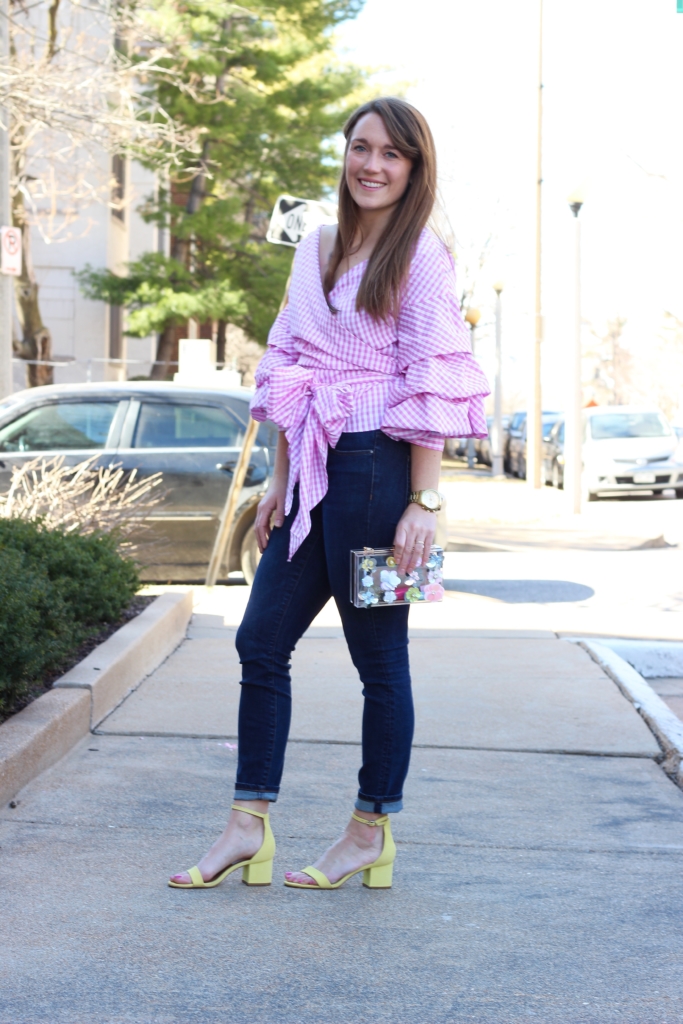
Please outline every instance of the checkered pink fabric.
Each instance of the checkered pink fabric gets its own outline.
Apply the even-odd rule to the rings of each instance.
[[[310,511],[325,496],[328,484],[326,465],[328,445],[335,447],[341,433],[381,429],[390,437],[441,451],[445,437],[487,437],[483,401],[489,390],[486,379],[472,355],[469,332],[461,318],[456,292],[454,260],[444,245],[426,228],[417,244],[398,317],[385,322],[375,320],[365,311],[354,308],[365,265],[360,263],[339,279],[329,298],[338,312],[329,309],[322,287],[319,258],[319,230],[310,235],[297,247],[287,307],[279,314],[270,332],[267,350],[256,372],[256,391],[251,404],[252,417],[260,421],[271,419],[288,436],[290,465],[286,510],[290,512],[294,485],[299,482],[300,509],[291,529],[290,559],[310,530]]]

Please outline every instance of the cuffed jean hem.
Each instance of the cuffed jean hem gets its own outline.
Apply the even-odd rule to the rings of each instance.
[[[382,814],[388,814],[398,812],[403,809],[403,803],[402,799],[393,801],[374,801],[365,799],[358,797],[355,803],[355,808],[363,811]]]
[[[243,790],[235,789],[234,800],[248,801],[253,800],[262,800],[272,802],[276,802],[278,798],[278,793],[255,790]]]

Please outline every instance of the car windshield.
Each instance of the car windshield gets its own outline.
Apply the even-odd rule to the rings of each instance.
[[[591,437],[595,440],[625,438],[671,437],[671,430],[667,422],[661,414],[654,412],[617,412],[592,416],[590,420]]]

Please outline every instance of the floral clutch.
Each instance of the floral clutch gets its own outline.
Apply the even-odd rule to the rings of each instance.
[[[350,600],[357,607],[389,606],[426,602],[441,602],[445,591],[442,584],[443,548],[433,545],[426,563],[407,574],[398,574],[392,548],[351,550],[351,589]]]

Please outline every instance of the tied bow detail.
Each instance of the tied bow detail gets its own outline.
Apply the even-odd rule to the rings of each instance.
[[[311,510],[322,500],[328,489],[327,460],[328,446],[336,447],[346,421],[352,410],[359,380],[328,383],[316,382],[314,369],[293,365],[276,369],[269,380],[268,415],[285,433],[288,441],[290,466],[285,509],[285,515],[291,511],[294,487],[299,482],[299,511],[291,527],[289,551],[290,560],[310,531],[311,525]],[[364,373],[363,382],[373,382]]]

